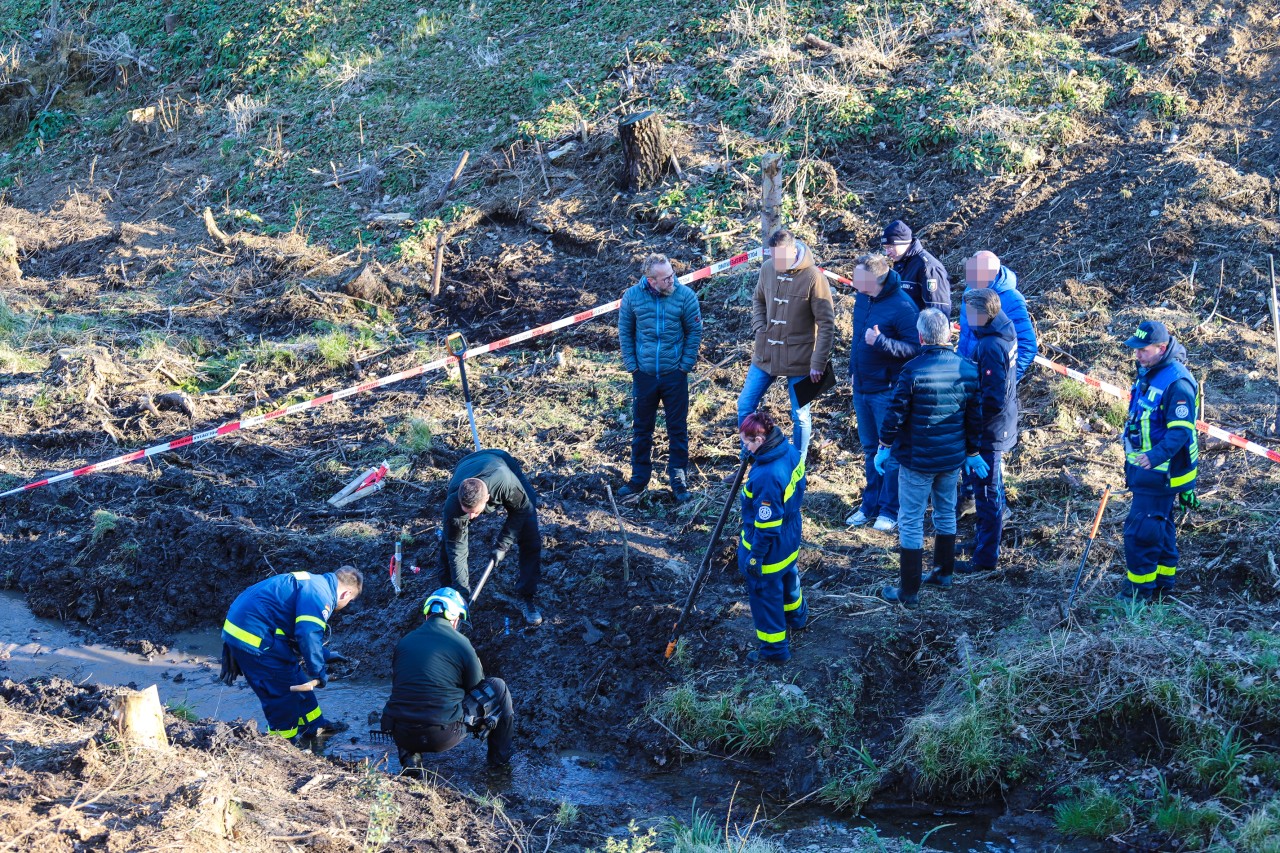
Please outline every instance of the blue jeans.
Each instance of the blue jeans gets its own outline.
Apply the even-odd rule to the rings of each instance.
[[[972,564],[975,569],[994,569],[998,563],[1003,526],[1004,496],[1002,469],[1002,451],[982,451],[981,455],[991,468],[986,478],[970,477],[974,490],[977,518]]]
[[[891,454],[885,465],[885,472],[882,476],[874,467],[874,457],[879,447],[879,434],[892,399],[893,391],[888,389],[880,392],[864,393],[853,391],[853,402],[859,438],[864,454],[865,473],[867,485],[863,493],[861,510],[868,519],[883,516],[891,520],[897,520],[899,512],[899,464]]]
[[[899,494],[901,506],[898,518],[900,547],[905,550],[923,550],[923,524],[926,506],[932,500],[935,533],[939,535],[954,535],[956,531],[956,508],[958,469],[940,473],[921,473],[902,466],[899,470]]]
[[[768,389],[777,377],[771,376],[753,364],[750,367],[737,403],[738,421],[739,427],[747,416],[755,412]],[[809,404],[800,408],[794,389],[796,385],[808,377],[804,376],[786,378],[791,409],[791,415],[794,427],[793,442],[798,449],[802,460],[806,459],[812,430],[812,422]]]
[[[689,444],[687,417],[689,405],[688,375],[680,371],[672,371],[658,376],[643,372],[633,373],[633,432],[631,449],[632,483],[647,485],[652,475],[652,448],[658,408],[660,403],[665,411],[668,439],[668,472],[687,469]]]

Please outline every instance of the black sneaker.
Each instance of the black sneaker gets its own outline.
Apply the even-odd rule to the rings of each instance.
[[[780,665],[786,663],[789,659],[789,655],[785,658],[764,656],[757,650],[749,651],[745,658],[746,662],[754,665],[764,663],[776,665]]]
[[[519,607],[527,625],[535,627],[543,623],[543,618],[533,601],[530,599],[521,599],[519,603]]]
[[[679,503],[684,503],[690,500],[692,496],[688,490],[686,470],[678,469],[671,472],[670,481],[671,490],[675,499]]]
[[[976,514],[976,504],[974,498],[970,497],[964,497],[959,500],[956,507],[956,518],[959,519]]]
[[[616,493],[617,497],[624,498],[642,494],[647,488],[647,483],[641,483],[637,481],[630,481],[617,489]]]
[[[315,737],[325,737],[334,735],[349,731],[351,727],[347,722],[340,720],[324,720],[315,732]]]
[[[942,589],[949,589],[952,587],[953,579],[951,574],[942,574],[940,569],[935,567],[932,571],[926,573],[922,579],[922,583],[925,584],[936,586]]]

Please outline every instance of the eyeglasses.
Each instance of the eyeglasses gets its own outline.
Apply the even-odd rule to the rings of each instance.
[[[659,277],[655,276],[650,278],[652,282],[660,284],[669,282],[673,281],[675,277],[673,273],[668,275]]]

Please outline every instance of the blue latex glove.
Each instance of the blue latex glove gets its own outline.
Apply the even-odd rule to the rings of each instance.
[[[967,456],[964,465],[966,472],[980,479],[984,479],[990,474],[990,465],[979,455]]]
[[[874,459],[874,465],[877,472],[883,475],[885,470],[885,465],[890,455],[890,448],[882,447],[877,450]]]

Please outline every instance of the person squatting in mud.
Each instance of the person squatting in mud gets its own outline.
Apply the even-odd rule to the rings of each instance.
[[[242,673],[261,704],[271,734],[280,735],[300,745],[306,740],[347,730],[350,725],[325,718],[313,691],[327,685],[327,663],[346,658],[330,651],[325,643],[331,616],[355,600],[363,589],[363,574],[352,566],[345,566],[332,573],[318,574],[302,571],[276,575],[250,586],[233,601],[223,625],[222,681],[229,685]]]
[[[751,468],[741,492],[741,530],[738,551],[738,566],[746,581],[751,610],[759,647],[747,654],[750,663],[783,663],[791,658],[788,633],[802,629],[807,621],[807,606],[801,590],[798,563],[802,530],[801,508],[806,487],[804,461],[798,448],[789,442],[770,416],[756,411],[745,418],[738,435],[749,456]]]
[[[457,745],[468,732],[488,738],[488,766],[495,768],[509,767],[512,752],[513,702],[504,680],[486,676],[471,642],[458,631],[459,624],[468,618],[468,606],[455,589],[441,588],[432,593],[423,603],[424,623],[398,641],[392,662],[392,691],[381,718],[382,730],[391,734],[397,746],[403,774],[422,777],[421,753],[441,753]]]

